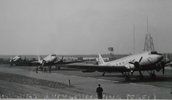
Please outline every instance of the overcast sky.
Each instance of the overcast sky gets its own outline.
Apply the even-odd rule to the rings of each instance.
[[[145,35],[147,31],[147,15],[149,18],[149,30],[154,40],[155,50],[162,52],[172,52],[172,0],[0,0],[0,54],[12,54],[16,55],[21,54],[48,54],[52,53],[59,54],[89,54],[106,53],[108,52],[107,47],[114,47],[114,53],[129,53],[133,52],[133,24],[135,24],[136,52],[142,52],[144,45],[145,39]]]

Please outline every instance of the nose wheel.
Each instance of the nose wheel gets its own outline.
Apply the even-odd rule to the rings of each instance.
[[[125,72],[122,74],[126,77],[125,78],[126,81],[130,81],[130,72]]]

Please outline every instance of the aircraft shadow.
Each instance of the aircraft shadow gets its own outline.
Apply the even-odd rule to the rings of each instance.
[[[139,76],[135,76],[127,80],[124,79],[126,78],[118,80],[118,82],[115,82],[116,84],[121,83],[119,84],[124,83],[149,83],[152,82],[150,83],[159,82],[172,82],[172,76],[156,76],[156,78],[152,78],[149,76],[145,76],[142,78],[139,77]]]

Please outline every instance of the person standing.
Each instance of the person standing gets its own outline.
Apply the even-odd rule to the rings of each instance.
[[[103,89],[99,83],[98,86],[96,90],[98,99],[102,99],[103,98],[102,93],[103,93]]]

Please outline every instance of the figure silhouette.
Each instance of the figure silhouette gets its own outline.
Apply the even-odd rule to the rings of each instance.
[[[99,83],[98,86],[96,90],[98,99],[102,99],[103,98],[102,95],[103,89]]]

